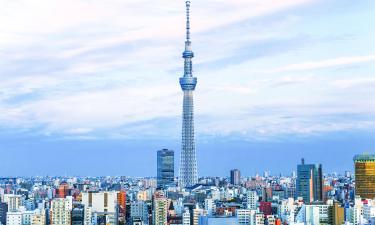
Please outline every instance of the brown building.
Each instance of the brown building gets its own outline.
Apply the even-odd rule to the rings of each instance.
[[[360,155],[356,155],[354,158],[355,168],[355,185],[356,195],[358,195],[362,198],[371,199],[375,198],[375,155],[373,154],[364,154]]]
[[[344,208],[340,206],[338,202],[335,202],[332,209],[332,225],[342,225],[344,222]]]

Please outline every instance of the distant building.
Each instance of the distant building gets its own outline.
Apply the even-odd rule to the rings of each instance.
[[[157,187],[165,189],[168,186],[170,186],[174,184],[174,150],[162,149],[157,152]]]
[[[368,154],[364,154],[360,155],[356,155],[354,158],[355,168],[355,187],[356,195],[360,196],[362,198],[372,199],[375,198],[375,156],[373,153],[372,155]]]
[[[241,170],[235,169],[234,169],[230,171],[230,181],[232,185],[240,185],[241,178],[240,171]]]
[[[323,177],[322,168],[321,164],[317,165],[311,164],[305,164],[304,159],[302,159],[302,163],[297,166],[297,179],[296,183],[297,195],[296,197],[302,197],[305,202],[323,201]]]

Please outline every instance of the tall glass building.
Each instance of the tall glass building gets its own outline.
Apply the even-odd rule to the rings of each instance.
[[[323,180],[322,165],[320,164],[314,165],[316,164],[306,164],[303,158],[302,163],[297,166],[297,170],[296,193],[296,197],[303,197],[303,200],[308,203],[316,201],[323,201]]]
[[[372,199],[375,198],[375,155],[373,154],[360,154],[362,155],[357,155],[354,157],[355,169],[355,187],[356,195],[358,195],[362,198]]]
[[[157,152],[157,187],[160,188],[165,189],[165,188],[174,184],[174,150],[162,149]]]

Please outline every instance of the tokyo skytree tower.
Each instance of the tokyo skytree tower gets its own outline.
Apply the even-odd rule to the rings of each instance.
[[[190,187],[198,183],[197,163],[195,146],[194,131],[194,117],[193,92],[195,89],[197,82],[197,78],[192,76],[192,58],[195,56],[191,49],[190,32],[190,1],[186,1],[186,33],[185,50],[182,55],[184,59],[184,75],[179,79],[181,87],[183,91],[183,107],[182,130],[182,146],[180,167],[179,182],[179,187]]]

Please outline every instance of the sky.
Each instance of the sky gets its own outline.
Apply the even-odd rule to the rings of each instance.
[[[175,149],[176,155],[176,174],[178,170],[181,136],[182,93],[177,79],[183,75],[183,60],[181,56],[184,47],[185,5],[184,0],[105,0],[0,0],[0,176],[69,175],[109,175],[156,176],[156,151],[163,148]],[[322,163],[325,173],[353,170],[353,155],[364,152],[375,153],[375,103],[372,99],[375,93],[375,31],[372,27],[375,20],[375,2],[370,0],[353,1],[349,0],[191,0],[192,47],[195,54],[193,69],[199,83],[194,94],[195,125],[199,172],[201,176],[228,176],[230,169],[239,168],[246,177],[268,170],[273,174],[290,174],[303,157],[310,163]]]

